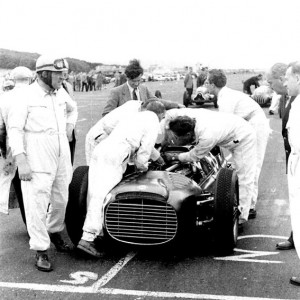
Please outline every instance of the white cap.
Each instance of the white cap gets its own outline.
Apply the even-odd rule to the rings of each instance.
[[[13,69],[10,74],[11,79],[16,80],[21,79],[32,78],[33,76],[32,72],[29,68],[22,66],[20,66]]]
[[[37,59],[36,64],[36,71],[43,71],[45,70],[57,72],[60,71],[68,71],[68,66],[69,68],[67,61],[63,58],[59,58],[51,56],[46,55],[42,55]]]

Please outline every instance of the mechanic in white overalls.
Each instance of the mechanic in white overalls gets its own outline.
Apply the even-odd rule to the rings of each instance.
[[[175,136],[186,139],[186,144],[195,141],[196,145],[193,149],[186,153],[182,153],[171,157],[167,156],[166,160],[179,160],[183,162],[199,161],[203,157],[212,149],[216,146],[219,146],[228,149],[231,153],[234,161],[239,183],[239,209],[241,213],[239,220],[239,224],[243,224],[248,220],[248,216],[251,204],[256,167],[256,140],[255,133],[251,125],[240,117],[230,114],[212,111],[205,109],[196,109],[186,108],[178,110],[173,109],[166,112],[165,121],[165,128],[175,134]]]
[[[148,163],[149,159],[163,163],[163,159],[161,158],[159,153],[154,147],[160,129],[159,122],[163,117],[165,112],[164,105],[158,101],[153,101],[148,104],[147,111],[138,112],[119,122],[109,136],[95,147],[91,158],[88,176],[89,180],[88,184],[87,209],[87,213],[83,228],[83,235],[77,247],[83,251],[95,257],[100,257],[101,253],[96,248],[94,244],[94,240],[98,235],[103,236],[104,206],[105,198],[111,189],[120,182],[128,164],[129,159],[132,159],[138,171],[146,171],[148,168]]]
[[[88,132],[86,136],[85,143],[85,148],[86,162],[88,166],[94,149],[98,144],[108,136],[119,122],[121,119],[127,118],[136,113],[140,111],[143,102],[138,100],[131,100],[126,102],[122,105],[116,108],[107,114],[98,121]]]
[[[300,137],[299,133],[300,125],[300,117],[299,119],[300,111],[300,61],[289,64],[286,72],[284,85],[287,89],[289,96],[296,96],[293,102],[292,102],[288,121],[286,127],[288,131],[288,138],[291,149],[288,161],[288,186],[289,190],[290,212],[294,243],[299,259],[300,257],[300,183]],[[289,282],[300,287],[300,276],[298,277],[292,277]]]
[[[10,150],[8,136],[7,137],[8,123],[8,114],[10,109],[17,105],[14,101],[19,98],[20,93],[22,93],[23,88],[27,87],[31,82],[33,75],[31,70],[26,67],[21,66],[17,67],[10,72],[10,77],[14,82],[14,89],[7,92],[0,96],[0,130],[1,140],[3,144],[3,150],[1,146],[0,165],[0,212],[7,214],[9,213],[9,197],[11,185],[13,179],[15,175],[17,169]],[[18,187],[14,186],[16,193],[17,197],[22,197],[20,189],[20,184],[19,182]]]
[[[55,245],[57,250],[65,252],[70,251],[70,247],[64,242],[60,234],[64,227],[65,212],[68,199],[68,188],[72,175],[72,170],[68,140],[71,136],[78,116],[76,104],[61,86],[68,68],[67,62],[63,59],[56,59],[50,56],[42,55],[36,61],[37,80],[26,89],[18,100],[18,106],[11,110],[8,117],[9,129],[8,133],[13,156],[16,160],[20,178],[22,182],[22,188],[28,233],[30,237],[30,249],[36,250],[36,266],[39,271],[52,271],[52,266],[48,258],[47,250],[50,246],[50,240]]]
[[[239,91],[231,89],[226,86],[227,80],[226,76],[223,70],[217,69],[213,69],[208,72],[208,76],[206,80],[205,85],[209,93],[215,95],[218,100],[219,111],[222,112],[231,113],[241,117],[250,123],[254,129],[256,134],[256,174],[255,176],[253,193],[249,215],[249,219],[256,217],[256,206],[258,194],[258,183],[263,163],[270,130],[269,123],[262,108],[248,95]]]

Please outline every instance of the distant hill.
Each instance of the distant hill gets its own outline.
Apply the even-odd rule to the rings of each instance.
[[[35,70],[35,63],[40,54],[36,53],[22,52],[4,49],[0,49],[0,69],[12,69],[18,66],[23,66],[27,67],[32,70]],[[76,72],[88,72],[92,70],[96,68],[94,67],[104,65],[101,63],[92,63],[77,59],[67,57],[67,62],[68,60],[70,70]]]

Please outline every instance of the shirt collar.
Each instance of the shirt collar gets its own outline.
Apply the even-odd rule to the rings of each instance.
[[[132,95],[132,93],[134,89],[135,88],[132,88],[129,84],[127,80],[127,84],[130,92]],[[137,93],[139,90],[138,86],[136,89]]]

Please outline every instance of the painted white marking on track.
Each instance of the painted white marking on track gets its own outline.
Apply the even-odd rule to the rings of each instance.
[[[76,123],[82,122],[88,120],[84,118],[76,121],[78,122]]]
[[[108,282],[125,266],[137,253],[138,252],[129,252],[125,257],[121,259],[103,276],[95,283],[93,284],[92,288],[96,291],[103,286]]]
[[[89,280],[97,280],[99,275],[93,272],[83,271],[77,271],[79,272],[72,273],[68,276],[74,280],[60,280],[61,282],[66,283],[77,285],[84,284]]]
[[[230,255],[232,256],[216,257],[214,258],[215,260],[232,261],[246,262],[265,263],[269,264],[274,263],[276,264],[283,263],[282,261],[272,260],[263,260],[251,259],[255,257],[265,256],[276,255],[280,252],[263,251],[239,249],[240,248],[235,248],[234,251],[236,252],[240,252],[247,253],[249,254]],[[287,239],[287,237],[280,236],[266,235],[245,235],[247,236],[242,236],[238,237],[238,241],[239,240],[250,238],[272,238],[283,239]]]
[[[130,296],[151,297],[155,298],[186,299],[218,300],[298,300],[296,299],[268,298],[260,297],[247,297],[241,296],[219,295],[200,294],[186,293],[180,293],[160,292],[148,291],[126,290],[118,289],[102,288],[97,291],[91,287],[81,287],[62,285],[51,285],[23,283],[0,282],[0,288],[16,288],[28,290],[46,291],[55,292],[61,292],[87,294],[117,295]]]

